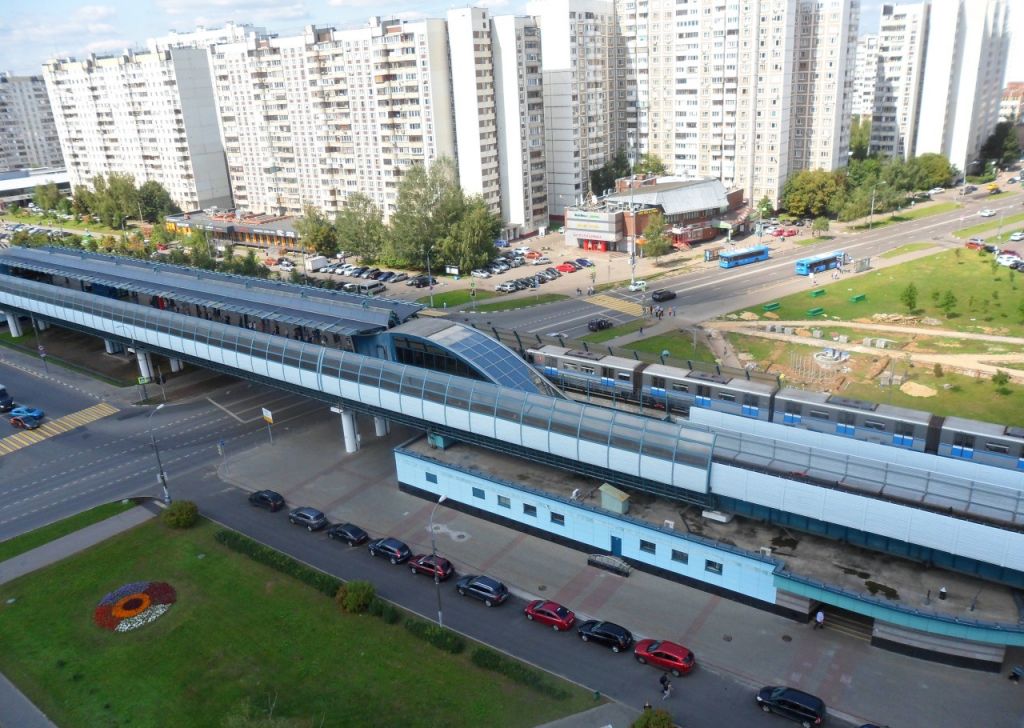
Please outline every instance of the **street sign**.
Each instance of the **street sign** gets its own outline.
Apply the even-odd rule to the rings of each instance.
[[[139,376],[137,382],[140,385],[144,385],[150,382],[150,378],[146,377]]]
[[[267,424],[273,424],[273,420],[272,413],[268,408],[262,408],[262,416]]]

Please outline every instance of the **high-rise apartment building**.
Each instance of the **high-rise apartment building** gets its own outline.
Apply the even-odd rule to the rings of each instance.
[[[1016,124],[1024,119],[1024,83],[1020,82],[1011,82],[1006,85],[1001,98],[999,117],[1001,121],[1007,121],[1013,124]]]
[[[882,7],[877,47],[877,73],[874,91],[870,145],[870,151],[888,156],[908,158],[913,155],[918,124],[918,113],[930,6],[926,3],[902,5],[886,5]]]
[[[548,224],[548,191],[545,156],[545,137],[541,35],[536,19],[528,17],[500,16],[492,19],[492,44],[494,63],[494,81],[497,124],[501,199],[501,216],[509,239],[534,231]]]
[[[865,120],[870,120],[874,110],[875,90],[879,75],[878,34],[868,34],[858,37],[855,65],[853,95],[851,109],[851,116]]]
[[[1009,42],[1009,3],[1004,0],[932,0],[929,21],[917,136],[914,148],[915,154],[932,153],[944,154],[957,167],[968,166],[973,173],[980,148],[997,123]]]
[[[539,17],[542,43],[548,202],[552,216],[563,216],[565,207],[574,205],[589,193],[603,193],[603,190],[590,190],[589,173],[603,166],[620,147],[619,117],[621,106],[616,95],[618,87],[613,66],[618,47],[614,9],[611,0],[544,0]]]
[[[160,51],[128,52],[112,57],[52,60],[44,64],[44,76],[64,157],[72,185],[90,185],[94,177],[114,172],[131,174],[139,184],[152,179],[162,184],[176,203],[184,209],[232,206],[206,50],[195,48],[172,48]]]
[[[44,80],[41,76],[17,76],[0,71],[0,171],[37,167],[61,167],[63,163],[60,145]]]

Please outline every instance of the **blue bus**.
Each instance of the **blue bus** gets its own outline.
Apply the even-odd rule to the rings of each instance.
[[[730,268],[748,264],[769,259],[769,247],[762,245],[758,245],[752,247],[723,252],[718,255],[720,268]]]
[[[845,252],[840,250],[822,254],[798,260],[795,265],[795,274],[805,276],[827,270],[841,267],[845,261]]]

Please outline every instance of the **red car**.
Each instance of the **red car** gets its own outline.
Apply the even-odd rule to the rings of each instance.
[[[575,613],[554,601],[536,600],[525,606],[524,613],[527,619],[549,625],[556,631],[567,631],[575,624]]]
[[[562,263],[556,266],[556,270],[563,273],[570,273],[574,272],[578,269],[575,265],[568,263]]]
[[[783,229],[779,228],[772,231],[771,235],[774,237],[781,237],[785,236],[785,232]]]
[[[783,233],[784,237],[790,237],[795,236],[799,233],[796,229],[790,228],[784,230]]]
[[[421,573],[426,574],[432,577],[437,576],[438,581],[443,581],[454,575],[454,568],[450,561],[445,558],[428,554],[414,556],[409,562],[410,569],[413,574]]]
[[[693,653],[688,648],[672,642],[645,639],[637,643],[634,652],[636,660],[642,664],[650,664],[669,671],[676,677],[689,673],[696,665]]]

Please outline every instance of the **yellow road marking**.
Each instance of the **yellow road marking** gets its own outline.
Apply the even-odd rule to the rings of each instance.
[[[634,317],[640,317],[643,313],[641,305],[634,302],[621,299],[605,294],[599,294],[592,296],[585,297],[580,300],[582,300],[600,307],[616,310],[627,314]]]
[[[119,411],[116,407],[104,402],[54,420],[47,421],[35,430],[20,431],[10,436],[0,439],[0,456],[5,455],[55,436],[72,430],[111,415]]]

